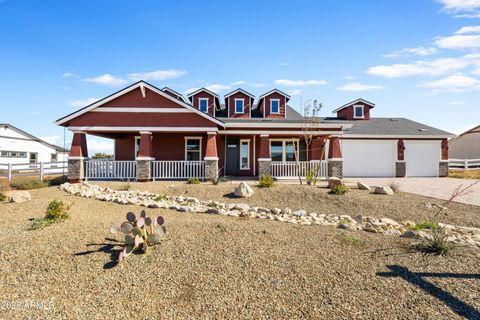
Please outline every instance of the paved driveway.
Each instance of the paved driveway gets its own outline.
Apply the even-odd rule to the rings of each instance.
[[[461,185],[467,186],[476,180],[470,180],[451,178],[345,178],[345,181],[355,181],[353,182],[362,181],[372,186],[375,185],[388,185],[389,182],[394,181],[398,183],[401,191],[411,193],[442,199],[448,199],[457,187]],[[456,202],[458,202],[480,206],[480,182],[471,188],[469,193],[455,199]]]

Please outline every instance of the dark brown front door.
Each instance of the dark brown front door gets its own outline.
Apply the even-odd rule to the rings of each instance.
[[[225,165],[226,169],[226,174],[229,175],[238,175],[239,173],[239,159],[240,155],[239,142],[239,138],[233,137],[227,137],[226,163]]]

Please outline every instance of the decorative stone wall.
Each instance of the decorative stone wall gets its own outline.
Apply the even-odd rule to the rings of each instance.
[[[68,162],[68,171],[67,176],[68,180],[72,183],[77,183],[83,180],[84,178],[84,160],[82,159],[69,159]]]
[[[136,166],[137,180],[140,181],[144,182],[145,181],[149,181],[151,178],[151,160],[143,160],[137,159],[136,162]]]
[[[343,178],[343,161],[341,160],[328,160],[328,177],[332,177]]]
[[[258,163],[258,174],[259,176],[266,175],[270,175],[272,174],[271,167],[271,160],[259,160]]]
[[[399,161],[397,162],[396,163],[396,177],[405,177],[406,175],[406,163],[403,161]]]
[[[205,178],[206,180],[210,180],[216,178],[219,174],[218,169],[219,171],[218,164],[218,160],[205,160]]]
[[[448,176],[449,162],[447,161],[440,161],[439,164],[439,177],[446,177]]]

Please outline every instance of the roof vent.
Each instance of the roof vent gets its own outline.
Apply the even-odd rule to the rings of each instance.
[[[395,118],[391,118],[390,121],[399,121],[399,119]]]
[[[428,130],[429,129],[419,128],[421,129],[417,129],[422,132],[427,132]]]

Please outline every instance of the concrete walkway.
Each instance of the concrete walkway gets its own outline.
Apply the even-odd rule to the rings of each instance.
[[[445,200],[449,198],[457,187],[461,185],[467,186],[476,181],[476,180],[449,178],[345,178],[345,182],[353,182],[362,181],[372,186],[377,185],[388,185],[391,181],[395,181],[400,187],[400,191],[436,198]],[[480,206],[480,182],[471,188],[469,193],[455,199],[454,201],[462,203]]]

